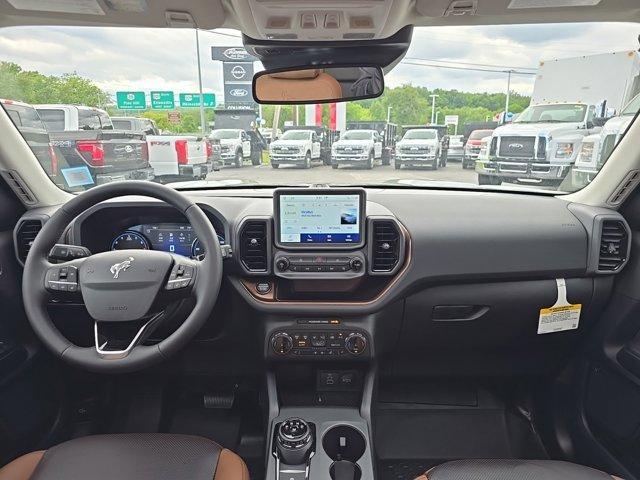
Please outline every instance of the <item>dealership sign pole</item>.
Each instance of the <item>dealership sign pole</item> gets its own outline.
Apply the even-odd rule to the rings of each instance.
[[[225,107],[232,109],[251,109],[255,110],[255,103],[253,99],[251,88],[252,80],[254,73],[254,67],[253,62],[259,60],[249,53],[242,47],[212,47],[212,60],[223,62],[223,76]]]

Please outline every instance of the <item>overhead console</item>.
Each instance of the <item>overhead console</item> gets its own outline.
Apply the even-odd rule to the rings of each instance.
[[[268,281],[245,281],[245,287],[259,299],[271,301],[351,300],[368,301],[381,291],[404,264],[408,238],[401,224],[392,216],[367,215],[366,190],[358,188],[331,188],[327,189],[305,188],[286,189],[274,190],[273,218],[247,218],[240,224],[238,235],[240,264],[248,275],[270,276]]]

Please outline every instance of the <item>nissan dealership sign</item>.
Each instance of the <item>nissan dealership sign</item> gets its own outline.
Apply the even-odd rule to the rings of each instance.
[[[226,108],[255,108],[255,104],[253,98],[251,89],[254,72],[254,66],[253,62],[259,60],[250,54],[242,47],[212,47],[212,59],[223,63],[224,102]]]

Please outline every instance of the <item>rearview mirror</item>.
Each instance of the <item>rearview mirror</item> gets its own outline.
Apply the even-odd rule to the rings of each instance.
[[[285,104],[330,103],[379,97],[384,92],[384,76],[381,68],[376,66],[349,66],[318,68],[311,68],[307,67],[261,71],[255,75],[253,81],[253,95],[256,102],[264,104]]]

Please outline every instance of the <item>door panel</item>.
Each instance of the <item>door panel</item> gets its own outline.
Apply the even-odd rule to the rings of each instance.
[[[615,277],[613,290],[606,307],[587,341],[586,346],[580,353],[571,388],[575,394],[574,405],[568,405],[569,411],[563,414],[568,417],[567,426],[577,458],[585,463],[592,464],[628,480],[640,478],[640,232],[640,204],[637,199],[632,199],[632,203],[626,206],[627,212],[622,212],[632,228],[632,244],[629,262],[621,273]]]
[[[40,355],[39,345],[30,329],[22,307],[21,284],[21,269],[15,256],[13,238],[13,229],[24,209],[0,177],[0,379],[0,466],[26,451],[37,448],[50,431],[60,407],[59,395],[55,386],[60,374],[54,373],[57,364],[45,355]]]

